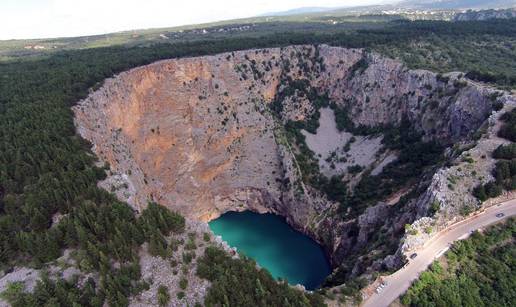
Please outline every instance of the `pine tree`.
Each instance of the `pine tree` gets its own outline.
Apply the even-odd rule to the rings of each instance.
[[[155,231],[151,236],[148,249],[150,254],[154,256],[160,256],[164,258],[167,256],[166,252],[167,248],[167,244],[165,238],[157,231]]]

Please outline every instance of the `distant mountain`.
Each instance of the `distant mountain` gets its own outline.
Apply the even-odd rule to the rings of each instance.
[[[412,10],[416,9],[421,10],[463,10],[472,9],[476,10],[485,9],[497,9],[516,8],[516,0],[408,0],[398,1],[395,0],[391,1],[383,1],[383,4],[366,6],[348,7],[304,7],[278,12],[271,12],[260,16],[287,16],[309,14],[329,13],[334,14],[359,13],[379,13],[385,10],[408,9]]]
[[[457,21],[480,20],[497,19],[501,19],[516,18],[516,9],[512,8],[510,9],[500,9],[498,10],[494,9],[474,11],[475,10],[469,10],[465,12],[459,13],[454,16],[453,20]]]
[[[402,8],[429,9],[427,10],[437,9],[441,10],[464,9],[484,9],[505,8],[516,7],[516,0],[405,0],[393,5]]]

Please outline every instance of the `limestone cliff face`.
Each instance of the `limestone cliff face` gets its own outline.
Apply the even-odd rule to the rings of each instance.
[[[365,54],[364,58],[363,71],[357,70],[346,80],[337,80],[330,96],[337,101],[341,101],[351,109],[351,117],[355,123],[370,126],[375,126],[379,124],[395,124],[400,122],[405,115],[415,128],[423,132],[427,139],[436,139],[446,143],[452,143],[470,135],[483,123],[491,110],[491,103],[488,98],[488,94],[491,90],[475,86],[462,78],[460,73],[454,73],[443,76],[424,70],[409,70],[397,61],[383,57],[377,54]]]
[[[79,105],[75,110],[80,133],[95,144],[94,151],[117,172],[126,174],[137,195],[131,201],[135,207],[142,208],[152,199],[178,211],[190,218],[208,220],[229,209],[244,207],[258,208],[264,205],[264,191],[278,198],[276,178],[281,176],[277,146],[272,131],[273,124],[270,116],[263,111],[265,107],[263,101],[273,96],[275,89],[275,79],[267,79],[265,84],[254,84],[249,80],[242,80],[235,70],[236,63],[244,62],[244,53],[238,53],[204,58],[164,61],[129,71],[105,82],[104,86]]]
[[[208,221],[229,210],[271,211],[285,216],[292,225],[323,243],[336,265],[350,253],[366,245],[375,231],[382,229],[393,238],[419,215],[416,202],[410,212],[397,213],[385,202],[367,210],[358,219],[344,220],[335,214],[336,204],[328,201],[322,193],[302,182],[300,169],[283,129],[288,120],[306,120],[317,110],[311,95],[326,95],[333,102],[349,110],[351,120],[357,126],[397,125],[405,118],[428,139],[434,139],[447,145],[469,138],[491,113],[492,90],[475,85],[457,73],[442,76],[426,71],[410,71],[397,61],[357,49],[347,49],[320,45],[241,51],[201,57],[166,60],[130,70],[105,81],[104,85],[73,108],[79,133],[93,144],[93,151],[111,167],[112,177],[123,181],[127,193],[119,194],[137,210],[145,207],[148,201],[156,201],[195,220]],[[382,161],[373,161],[372,168]]]

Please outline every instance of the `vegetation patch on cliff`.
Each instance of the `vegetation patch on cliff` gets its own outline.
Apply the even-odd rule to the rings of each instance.
[[[495,180],[477,186],[473,191],[473,195],[481,201],[485,201],[489,198],[493,198],[501,195],[504,190],[509,191],[516,189],[516,145],[512,143],[505,145],[501,145],[493,152],[492,157],[497,160],[495,167],[492,172],[492,174]],[[512,142],[516,142],[516,109],[505,113],[500,118],[503,123],[498,132],[498,136],[506,139]]]

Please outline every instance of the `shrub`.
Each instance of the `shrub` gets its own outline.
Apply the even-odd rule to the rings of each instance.
[[[158,302],[159,306],[167,306],[170,300],[170,296],[168,291],[168,287],[164,285],[160,285],[158,288],[157,294]]]
[[[363,168],[363,167],[357,164],[351,166],[350,167],[349,165],[347,169],[350,174],[356,174],[361,172]]]
[[[498,132],[499,136],[507,139],[513,142],[516,142],[516,108],[511,111],[508,112],[501,116],[501,119],[504,123]]]
[[[434,215],[438,212],[440,208],[440,204],[438,200],[434,200],[431,205],[430,207],[430,211],[432,215]]]
[[[207,232],[203,233],[203,239],[205,242],[209,242],[211,240],[210,237],[209,233],[205,233]]]
[[[350,68],[348,72],[348,78],[352,78],[353,77],[357,74],[361,74],[362,73],[369,67],[369,63],[365,55],[361,59],[353,64]]]
[[[479,185],[473,189],[473,195],[478,199],[483,202],[484,201],[488,199],[488,197],[486,193],[484,185],[481,184]]]
[[[184,277],[180,279],[179,284],[179,285],[182,290],[185,290],[187,288],[188,284],[188,280]]]
[[[182,258],[184,263],[187,264],[191,263],[195,256],[195,252],[191,251],[193,252],[183,252]]]
[[[511,144],[498,146],[493,153],[493,158],[498,159],[508,159],[508,160],[516,158],[516,144],[512,143]]]

